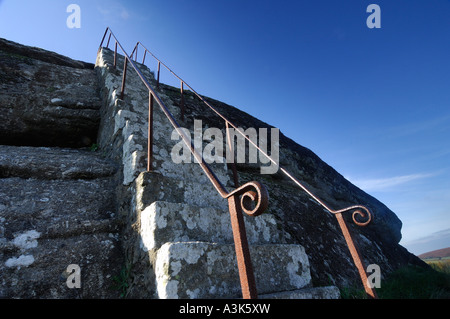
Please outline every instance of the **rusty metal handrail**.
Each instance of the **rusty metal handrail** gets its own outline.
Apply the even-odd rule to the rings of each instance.
[[[153,132],[152,131],[153,105],[153,99],[157,102],[163,112],[186,144],[221,197],[228,200],[229,210],[234,239],[236,256],[243,298],[247,299],[252,298],[257,298],[257,294],[256,285],[245,228],[242,211],[252,216],[257,216],[263,213],[266,209],[268,205],[268,194],[266,188],[261,184],[257,182],[249,182],[241,186],[230,192],[228,192],[220,181],[198,153],[192,142],[185,134],[173,116],[143,75],[139,69],[124,49],[110,28],[107,26],[98,50],[101,50],[105,38],[109,31],[107,46],[108,48],[111,36],[115,39],[114,66],[116,66],[117,58],[117,49],[119,45],[124,55],[124,65],[122,81],[122,88],[120,98],[123,99],[126,79],[127,65],[129,62],[149,91],[149,133]],[[152,144],[152,138],[149,134],[148,139],[148,153],[151,154]],[[148,169],[150,172],[151,168],[148,162]],[[256,202],[252,209],[252,202]]]
[[[224,116],[219,112],[188,84],[150,51],[138,40],[133,50],[131,56],[135,55],[135,62],[137,58],[139,44],[144,50],[142,64],[144,64],[147,52],[158,62],[157,75],[157,87],[159,87],[160,77],[160,66],[162,65],[180,81],[181,99],[180,107],[182,120],[184,114],[183,91],[184,85],[190,89],[199,99],[215,113],[224,120],[228,132],[229,126],[233,127],[240,134],[269,160],[274,164],[278,166],[281,171],[299,187],[331,214],[335,215],[345,239],[351,255],[360,276],[363,285],[367,295],[372,298],[377,298],[376,292],[369,284],[364,264],[360,256],[360,254],[344,219],[342,213],[350,211],[354,211],[352,215],[353,222],[359,226],[366,226],[372,219],[372,215],[367,207],[360,205],[356,205],[338,210],[331,209],[328,205],[315,195],[297,179],[282,167],[265,152],[261,149],[246,135]],[[238,185],[236,167],[235,169],[234,162],[232,167],[235,181],[235,185]],[[356,215],[366,219],[364,222],[356,221]]]
[[[256,297],[256,287],[252,293],[250,286],[254,285],[254,277],[250,262],[248,267],[245,260],[250,260],[250,256],[246,259],[244,255],[249,254],[241,252],[241,262],[238,252],[238,245],[243,239],[247,243],[246,238],[240,238],[239,234],[245,234],[245,229],[240,228],[242,212],[235,214],[232,211],[239,211],[242,209],[249,214],[253,212],[246,210],[245,206],[249,199],[255,201],[259,201],[256,207],[267,207],[267,192],[262,184],[251,182],[239,187],[238,185],[236,167],[232,165],[236,190],[228,194],[223,186],[208,166],[202,161],[202,157],[198,154],[189,138],[186,137],[183,131],[143,76],[130,57],[119,43],[121,49],[125,55],[125,61],[121,95],[122,100],[125,84],[126,70],[127,62],[130,61],[133,67],[149,90],[149,131],[148,154],[148,170],[151,170],[152,149],[151,147],[152,143],[151,139],[152,133],[151,120],[152,114],[153,98],[155,98],[162,109],[183,140],[190,148],[191,152],[197,160],[216,189],[222,197],[228,199],[231,218],[237,222],[232,223],[236,249],[244,298],[252,298]],[[137,53],[139,44],[144,48],[143,65],[147,53],[151,54],[158,63],[157,84],[159,88],[160,68],[161,64],[175,76],[180,80],[181,88],[181,114],[182,120],[184,114],[183,89],[185,85],[202,101],[213,111],[224,120],[228,132],[229,126],[233,127],[246,139],[274,164],[278,166],[281,171],[298,186],[329,212],[335,215],[345,239],[353,260],[358,271],[365,290],[368,296],[372,298],[377,298],[376,292],[370,285],[368,281],[366,272],[357,247],[342,216],[342,213],[353,210],[352,218],[355,223],[360,226],[366,226],[372,219],[370,211],[365,206],[357,205],[338,210],[333,210],[304,186],[301,182],[290,174],[287,170],[283,168],[265,152],[211,105],[190,86],[162,62],[141,43],[138,41],[132,52],[131,57],[135,56],[135,62],[137,59]],[[108,30],[110,31],[107,48],[112,34],[115,39],[114,67],[116,64],[117,46],[118,42],[116,38],[108,27],[104,34],[99,50],[102,45]],[[356,214],[367,219],[365,222],[360,222],[355,219]],[[235,196],[243,195],[240,205],[236,200]],[[259,215],[263,210],[255,209],[253,215]],[[251,279],[246,278],[246,273],[249,269],[251,273]],[[248,188],[252,187],[257,190],[257,195]],[[241,272],[241,268],[247,269]]]

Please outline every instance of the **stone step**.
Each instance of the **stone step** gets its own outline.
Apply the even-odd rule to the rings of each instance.
[[[65,238],[41,238],[40,233],[33,231],[28,231],[17,235],[10,245],[2,245],[0,240],[0,298],[42,299],[93,298],[119,298],[119,291],[114,288],[114,276],[118,275],[122,266],[122,254],[118,237],[112,233],[81,234]],[[76,265],[80,267],[80,281],[81,287],[77,289],[70,289],[66,284],[73,271],[67,271],[68,265]]]
[[[71,234],[82,233],[91,233],[95,230],[106,229],[110,230],[115,226],[114,186],[110,178],[91,180],[47,180],[12,178],[0,179],[0,236],[11,241],[15,234],[30,230],[34,230],[40,233],[44,237],[67,237]]]
[[[259,299],[340,299],[340,293],[339,289],[335,286],[327,286],[325,287],[312,287],[289,291],[285,291],[274,293],[267,294],[263,294],[258,296]]]
[[[221,244],[202,242],[170,242],[163,245],[156,254],[155,271],[157,286],[157,297],[163,299],[192,298],[190,299],[205,298],[241,298],[242,296],[235,254],[234,245],[230,244]],[[290,290],[296,290],[311,286],[310,268],[308,258],[302,246],[298,245],[272,244],[274,245],[251,245],[250,250],[258,294],[266,294]]]
[[[182,165],[179,170],[180,174],[178,177],[174,176],[167,176],[158,172],[144,172],[140,173],[135,182],[136,186],[137,202],[137,208],[143,210],[156,201],[162,201],[176,203],[184,203],[190,205],[201,207],[211,207],[225,211],[228,211],[228,205],[227,200],[221,197],[201,169],[197,163]],[[192,170],[191,177],[183,170]],[[229,186],[228,190],[233,190]]]
[[[140,219],[140,231],[143,248],[147,250],[159,249],[165,242],[179,242],[198,241],[233,244],[233,235],[228,210],[217,209],[212,207],[200,207],[192,205],[159,201],[155,201],[141,212]],[[249,243],[267,244],[286,243],[288,235],[280,231],[280,226],[272,214],[265,213],[257,217],[252,217],[244,214],[244,218],[246,226],[246,232]]]
[[[110,161],[102,158],[101,154],[89,150],[81,149],[74,149],[50,147],[40,147],[12,146],[0,145],[0,178],[11,177],[33,178],[40,179],[91,179],[112,176],[117,170],[117,166]]]
[[[100,127],[99,144],[123,163],[123,177],[122,184],[130,192],[132,216],[128,223],[135,232],[127,236],[128,258],[132,267],[130,288],[128,292],[130,297],[183,298],[241,298],[241,291],[227,201],[219,195],[198,164],[191,161],[190,152],[186,150],[164,114],[156,104],[153,115],[152,171],[147,173],[147,145],[148,91],[134,71],[128,75],[123,99],[119,99],[121,78],[120,68],[123,64],[123,57],[118,55],[117,69],[112,67],[113,51],[102,48],[96,62],[104,89],[102,93],[108,107],[102,112],[102,123]],[[294,241],[284,230],[276,216],[267,212],[255,219],[244,215],[259,294],[285,298],[295,293],[298,298],[319,296],[319,290],[303,290],[311,288],[311,278],[308,258],[302,246],[288,244]],[[202,150],[209,140],[195,139],[208,127],[223,127],[223,121],[211,122],[195,125],[197,119],[205,119],[204,107],[196,107],[186,91],[186,119],[178,122],[189,131],[196,147]],[[176,119],[180,119],[179,94],[176,90],[161,85],[158,95]],[[228,191],[233,189],[231,172],[224,161],[217,161],[209,166]],[[181,155],[187,155],[182,162]]]
[[[0,146],[0,178],[0,208],[0,298],[110,298],[118,297],[119,291],[109,289],[113,284],[113,276],[118,274],[123,264],[118,234],[121,228],[121,224],[116,213],[115,198],[115,166],[101,158],[99,154],[83,150],[61,149],[57,148]],[[64,273],[70,264],[77,264],[81,270],[81,289],[69,289],[66,283],[69,274]]]
[[[90,146],[96,138],[100,119],[100,114],[99,110],[102,104],[100,99],[97,75],[92,65],[70,59],[42,49],[30,48],[0,38],[0,59],[2,63],[0,70],[0,88],[2,92],[0,96],[0,144],[19,145],[81,147]]]
[[[118,274],[123,264],[119,236],[121,225],[115,213],[113,185],[110,178],[90,180],[50,180],[22,179],[17,177],[0,179],[0,298],[117,298],[120,292],[109,289],[113,284],[113,276]],[[81,268],[82,289],[69,289],[66,284],[65,269],[73,263]]]

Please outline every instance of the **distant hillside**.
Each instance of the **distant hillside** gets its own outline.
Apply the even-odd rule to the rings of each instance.
[[[422,259],[439,258],[450,257],[450,247],[448,247],[446,248],[431,251],[417,256]]]

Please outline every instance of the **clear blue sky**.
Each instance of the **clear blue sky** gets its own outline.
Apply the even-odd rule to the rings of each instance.
[[[139,39],[198,92],[233,105],[280,129],[284,134],[310,149],[352,182],[383,202],[397,214],[403,223],[401,244],[416,254],[450,246],[450,0],[373,0],[369,1],[357,0],[254,1],[168,0],[129,1],[115,0],[44,0],[38,1],[0,0],[0,37],[58,52],[76,59],[93,62],[105,27],[110,26],[129,53]],[[67,6],[73,2],[81,7],[81,29],[70,29],[66,26]],[[373,2],[381,7],[381,29],[371,29],[366,26],[367,6]],[[162,81],[168,80],[168,74],[162,74]]]

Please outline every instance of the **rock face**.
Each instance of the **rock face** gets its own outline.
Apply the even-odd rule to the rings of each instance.
[[[364,205],[371,211],[373,219],[365,228],[353,224],[351,212],[343,215],[358,247],[365,265],[376,264],[380,266],[382,277],[403,265],[410,264],[425,266],[421,261],[400,245],[402,223],[396,215],[382,203],[352,184],[310,150],[294,142],[280,132],[279,137],[279,156],[280,166],[284,168],[330,207],[336,210],[355,205]],[[260,174],[259,166],[264,164],[260,163],[256,165],[237,165],[241,185],[253,179],[259,181],[265,185],[269,193],[270,202],[268,210],[280,224],[280,228],[289,234],[293,242],[301,244],[305,249],[309,257],[313,282],[317,285],[335,284],[340,287],[353,285],[360,286],[359,277],[341,231],[335,217],[327,211],[296,185],[280,171],[275,174]],[[271,126],[231,106],[210,98],[204,98],[232,123],[244,130],[248,128],[271,128]],[[187,120],[200,119],[210,127],[223,127],[223,121],[209,112],[195,99],[186,98],[187,104],[186,108]],[[176,89],[167,87],[164,92],[175,101],[179,100],[179,94]]]
[[[123,265],[123,257],[119,237],[122,222],[117,218],[116,195],[116,174],[118,166],[99,152],[94,152],[88,148],[76,149],[69,147],[90,145],[95,142],[99,121],[99,109],[101,102],[98,95],[96,74],[92,66],[41,49],[25,47],[0,38],[0,143],[0,169],[0,298],[118,298],[121,292],[113,287]],[[73,287],[77,282],[76,275],[79,279],[79,288]],[[73,267],[78,267],[80,276]]]
[[[0,97],[0,144],[15,145],[31,145],[42,146],[83,147],[90,146],[96,139],[99,120],[99,110],[101,103],[98,93],[97,79],[92,65],[67,58],[54,53],[21,45],[4,39],[0,39],[0,89],[2,93]]]
[[[85,150],[33,147],[0,146],[0,284],[0,298],[107,298],[118,297],[118,292],[112,289],[113,279],[120,271],[122,255],[118,235],[120,224],[115,215],[115,183],[114,174],[117,169],[114,164],[95,153]],[[74,264],[81,268],[81,289],[69,289],[66,282],[70,273],[65,273],[68,266]]]
[[[152,171],[147,172],[148,90],[129,64],[124,99],[119,99],[122,80],[123,56],[119,55],[117,67],[113,67],[113,52],[105,48],[99,50],[95,67],[46,51],[0,40],[0,207],[0,298],[116,298],[121,294],[129,298],[241,298],[227,200],[220,196],[197,163],[176,163],[172,150],[181,140],[158,105],[154,103],[154,134]],[[263,298],[339,298],[338,287],[362,284],[336,219],[281,173],[260,174],[261,162],[237,165],[239,185],[255,180],[264,184],[269,194],[269,208],[259,217],[244,216],[259,296]],[[401,237],[401,221],[386,206],[353,185],[313,153],[279,133],[280,164],[331,207],[337,209],[359,204],[367,206],[373,214],[373,220],[366,228],[355,225],[349,215],[345,218],[366,265],[375,264],[380,266],[382,278],[399,267],[410,263],[420,265],[424,263],[398,244]],[[225,137],[224,121],[210,110],[190,91],[184,91],[185,118],[181,120],[179,89],[162,84],[157,88],[152,72],[144,65],[136,63],[176,120],[193,137],[209,128],[218,128]],[[217,110],[238,127],[270,130],[271,126],[229,105],[205,97]],[[209,165],[228,192],[234,189],[233,173],[224,158]],[[71,272],[66,268],[73,263],[81,268],[81,288],[70,289],[66,284]],[[200,147],[208,146],[209,140],[200,140]],[[109,289],[118,284],[122,291]],[[200,119],[204,125],[200,128],[195,125]]]
[[[103,48],[98,57],[96,66],[99,72],[103,89],[103,99],[109,107],[102,109],[101,127],[105,128],[114,120],[114,129],[100,129],[99,144],[112,157],[124,162],[123,183],[128,189],[131,205],[125,209],[131,218],[128,223],[138,230],[128,235],[137,246],[129,245],[127,260],[136,267],[130,277],[131,285],[130,296],[158,296],[160,288],[149,288],[158,275],[158,257],[161,251],[153,246],[163,237],[165,242],[213,241],[213,234],[190,237],[188,229],[199,229],[199,224],[207,223],[217,235],[223,236],[220,223],[209,217],[189,222],[178,220],[174,222],[167,218],[148,220],[148,211],[153,204],[162,207],[183,203],[175,212],[195,211],[201,217],[202,207],[211,210],[206,216],[212,216],[211,208],[227,213],[228,208],[225,201],[219,196],[196,163],[175,164],[171,156],[171,151],[179,139],[169,122],[155,102],[154,120],[153,171],[146,173],[148,91],[137,76],[130,72],[127,79],[124,100],[117,99],[120,93],[122,59],[115,70],[112,66],[113,52]],[[266,218],[265,223],[272,223],[278,231],[276,244],[301,245],[308,256],[313,286],[338,286],[361,285],[359,276],[335,217],[329,213],[280,173],[260,175],[260,163],[250,165],[238,165],[239,184],[254,180],[262,182],[268,190],[270,201],[266,213],[257,218]],[[401,223],[395,214],[379,201],[354,186],[312,152],[280,134],[280,163],[332,208],[339,209],[358,204],[367,206],[373,214],[373,221],[366,227],[356,226],[351,220],[351,216],[344,216],[361,251],[365,265],[378,264],[384,276],[403,265],[410,263],[423,265],[421,261],[398,244],[401,237]],[[204,127],[199,130],[215,127],[223,130],[225,124],[188,90],[184,94],[185,120],[180,120],[180,89],[161,84],[157,91],[158,95],[182,127],[186,128],[194,140],[195,120],[202,120]],[[237,126],[244,128],[271,128],[267,124],[233,107],[209,98],[205,98],[222,114]],[[211,164],[219,180],[229,189],[233,189],[231,172],[224,162]],[[144,66],[137,64],[154,89],[156,84],[150,71]],[[169,271],[165,276],[165,282],[176,281],[176,276],[170,276],[171,262],[166,259]],[[164,225],[186,225],[182,231]],[[265,242],[260,238],[251,244],[260,244]],[[249,221],[246,228],[253,229]]]
[[[242,298],[227,202],[219,195],[197,163],[175,163],[170,156],[174,142],[173,127],[158,106],[153,110],[154,121],[153,168],[151,172],[146,172],[147,144],[148,90],[134,71],[127,72],[124,100],[118,99],[122,80],[120,67],[123,63],[123,57],[118,57],[117,69],[113,67],[113,52],[104,48],[99,53],[96,65],[99,74],[105,104],[102,111],[99,140],[99,146],[111,157],[122,163],[123,205],[120,210],[127,220],[124,237],[125,257],[131,268],[127,296],[133,298]],[[272,214],[265,214],[257,218],[245,217],[247,231],[257,284],[258,293],[262,298],[270,293],[270,298],[292,296],[308,296],[312,298],[339,298],[339,290],[333,286],[322,287],[318,290],[313,286],[308,257],[303,247],[292,240]],[[210,164],[217,178],[227,187],[231,186],[230,172],[224,162]],[[172,113],[179,117],[180,111],[168,88],[157,92]],[[152,73],[145,67],[138,64],[144,76],[155,85]],[[266,280],[269,273],[272,277]]]

